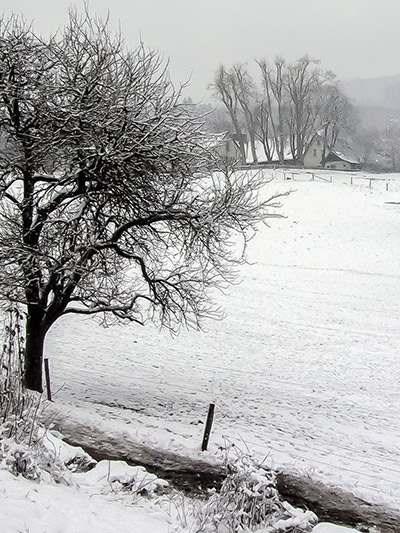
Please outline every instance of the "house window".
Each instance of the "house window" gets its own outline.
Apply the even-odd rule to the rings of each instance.
[[[313,154],[315,158],[317,155],[317,149],[315,149],[313,150],[314,154]]]
[[[320,146],[321,144],[321,140],[319,139],[317,139],[317,146]]]

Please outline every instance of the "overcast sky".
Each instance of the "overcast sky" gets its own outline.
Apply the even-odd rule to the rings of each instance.
[[[112,25],[117,29],[119,22],[126,41],[130,47],[136,47],[140,39],[150,48],[159,50],[165,58],[170,58],[170,71],[174,82],[184,82],[191,78],[191,87],[185,92],[197,100],[212,100],[206,87],[212,80],[214,71],[222,64],[229,66],[239,63],[251,63],[256,59],[264,58],[271,62],[278,53],[291,62],[305,54],[320,60],[323,67],[336,73],[339,79],[364,78],[400,74],[400,0],[91,0],[89,4],[91,13],[106,15],[109,10]],[[28,21],[34,20],[36,29],[41,33],[52,32],[64,24],[68,7],[74,4],[69,0],[2,0],[0,5],[6,17],[12,12],[22,13]],[[83,3],[75,2],[79,10]]]

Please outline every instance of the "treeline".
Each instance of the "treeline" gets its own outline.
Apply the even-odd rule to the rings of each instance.
[[[355,141],[355,146],[358,151],[366,169],[378,172],[396,172],[400,171],[400,118],[399,113],[389,118],[384,126],[365,126],[359,129]]]
[[[317,135],[322,139],[323,152],[322,163],[331,148],[335,146],[340,137],[348,138],[355,126],[357,119],[353,106],[336,81],[333,73],[319,67],[319,61],[307,57],[303,57],[292,63],[288,63],[282,58],[277,58],[271,66],[265,60],[257,61],[258,80],[254,79],[246,65],[239,65],[228,68],[221,66],[216,73],[210,88],[214,96],[222,105],[223,110],[213,114],[214,130],[227,130],[234,135],[242,161],[246,159],[246,142],[252,162],[257,162],[258,157],[257,145],[263,147],[263,158],[270,162],[276,160],[283,164],[289,157],[298,165],[303,165],[305,156]]]

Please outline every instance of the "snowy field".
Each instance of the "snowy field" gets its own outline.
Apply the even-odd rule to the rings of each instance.
[[[400,175],[373,176],[379,181],[358,173],[351,186],[349,173],[316,172],[326,180],[303,173],[284,180],[282,172],[267,171],[276,178],[266,187],[266,194],[294,189],[281,210],[286,218],[270,220],[270,227],[262,227],[249,248],[250,265],[243,267],[239,283],[217,299],[227,315],[223,321],[205,323],[203,332],[185,331],[173,339],[168,332],[133,325],[103,329],[93,321],[75,317],[64,318],[55,325],[48,335],[46,351],[51,363],[53,389],[57,406],[63,417],[100,427],[112,435],[121,435],[187,455],[198,455],[208,403],[216,403],[216,413],[208,456],[213,456],[219,446],[232,440],[276,468],[306,473],[327,483],[339,486],[369,500],[400,509],[400,211]]]

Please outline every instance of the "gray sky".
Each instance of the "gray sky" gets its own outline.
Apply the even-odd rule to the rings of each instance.
[[[228,66],[238,63],[251,63],[256,59],[264,58],[271,62],[278,53],[291,62],[305,54],[321,60],[322,67],[336,73],[339,79],[375,77],[400,74],[400,0],[91,0],[89,4],[91,13],[103,15],[109,10],[112,25],[117,29],[119,22],[126,41],[130,47],[136,47],[141,37],[147,47],[160,50],[164,58],[170,58],[171,65],[170,70],[174,82],[183,82],[191,78],[191,87],[185,92],[197,100],[212,100],[205,86],[212,81],[213,74],[220,64]],[[70,0],[2,0],[0,6],[7,17],[12,11],[24,14],[26,19],[35,21],[35,28],[42,33],[54,31],[65,22],[67,9],[72,4]],[[83,3],[75,2],[79,9]]]

